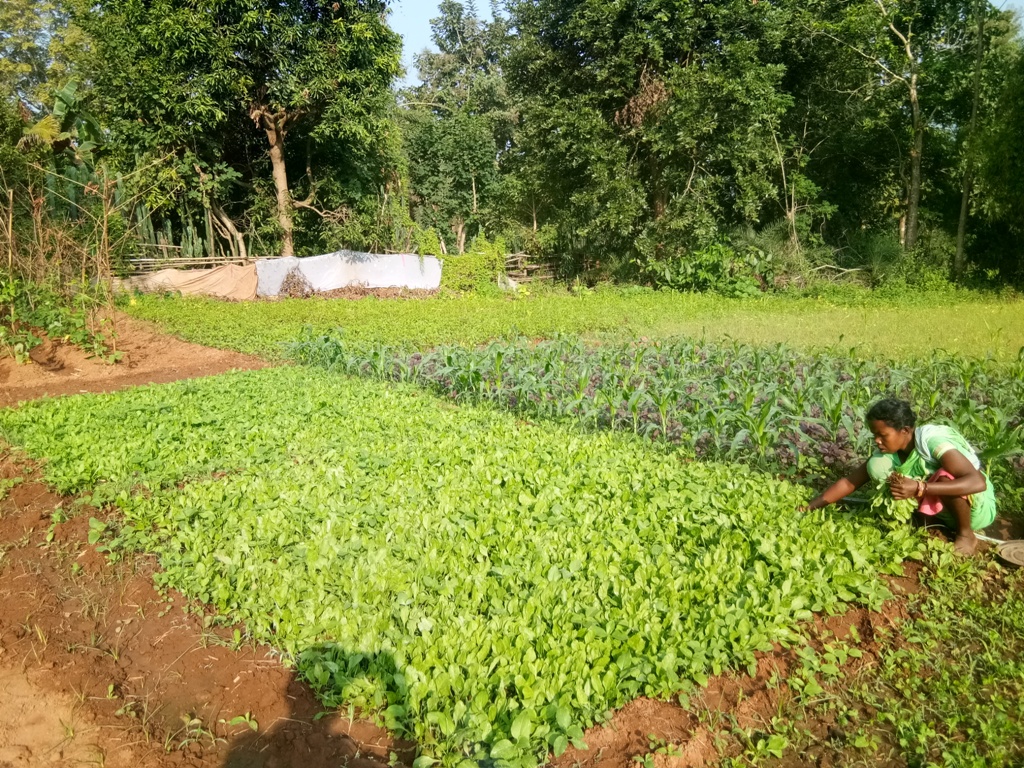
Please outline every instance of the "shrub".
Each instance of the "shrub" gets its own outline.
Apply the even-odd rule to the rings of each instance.
[[[491,243],[484,235],[478,235],[472,242],[465,254],[445,256],[443,263],[441,285],[444,289],[463,292],[474,291],[484,291],[496,287],[498,276],[504,272],[505,244],[500,238]]]
[[[54,340],[60,339],[80,347],[88,353],[115,362],[121,353],[107,353],[105,334],[93,330],[89,321],[89,308],[96,300],[84,293],[76,294],[70,302],[59,295],[43,287],[0,272],[0,354],[9,354],[19,363],[27,362],[30,351],[43,342],[43,334]]]
[[[951,254],[951,238],[938,230],[924,230],[918,248],[913,251],[906,251],[895,237],[876,234],[867,237],[855,246],[855,250],[860,256],[861,260],[870,271],[873,286],[889,292],[901,292],[909,289],[915,291],[941,291],[951,287],[948,272]]]
[[[641,265],[642,274],[656,286],[685,291],[711,291],[734,297],[756,295],[773,283],[773,255],[753,246],[746,246],[738,249],[727,239],[704,247]]]

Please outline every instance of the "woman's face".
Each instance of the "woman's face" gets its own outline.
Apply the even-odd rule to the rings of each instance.
[[[881,420],[874,420],[869,423],[869,427],[874,437],[874,442],[879,451],[883,453],[895,453],[904,449],[911,443],[913,432],[912,428],[907,427],[897,430],[886,422]]]

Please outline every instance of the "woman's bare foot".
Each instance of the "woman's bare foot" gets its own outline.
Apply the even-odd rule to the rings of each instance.
[[[958,535],[954,542],[954,550],[959,554],[966,556],[970,556],[975,554],[978,544],[978,540],[972,530]]]

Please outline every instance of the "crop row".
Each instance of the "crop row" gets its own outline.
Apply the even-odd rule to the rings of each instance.
[[[340,332],[324,335],[308,334],[288,348],[293,359],[334,371],[388,380],[417,382],[459,402],[487,402],[524,414],[570,420],[585,428],[625,430],[676,445],[697,458],[741,462],[764,471],[820,481],[841,473],[870,451],[870,441],[862,416],[871,403],[887,394],[912,401],[922,420],[937,420],[956,425],[980,450],[999,486],[1019,504],[1024,475],[1012,458],[1020,454],[1024,429],[1024,361],[998,363],[934,355],[927,360],[897,364],[881,363],[855,357],[803,353],[781,346],[765,348],[741,344],[678,340],[640,344],[587,345],[568,336],[533,344],[525,341],[495,342],[480,348],[449,346],[414,354],[383,345],[350,344]]]
[[[560,424],[529,425],[492,408],[456,408],[420,389],[342,377],[312,368],[287,367],[95,396],[36,403],[0,413],[0,435],[44,461],[47,479],[62,491],[92,491],[98,500],[115,500],[123,520],[106,547],[154,552],[160,557],[159,583],[207,604],[287,654],[328,705],[350,704],[378,713],[389,727],[420,744],[419,766],[487,760],[525,768],[581,739],[583,729],[635,696],[671,697],[723,669],[748,666],[775,642],[800,644],[799,623],[816,611],[838,611],[850,600],[877,607],[889,594],[878,572],[899,572],[903,559],[920,551],[921,538],[907,527],[887,527],[870,514],[795,513],[808,491],[741,466],[687,461],[677,452],[611,431],[586,435]]]

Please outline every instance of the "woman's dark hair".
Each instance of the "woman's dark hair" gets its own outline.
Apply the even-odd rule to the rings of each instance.
[[[909,403],[893,398],[885,398],[875,403],[867,412],[866,416],[868,421],[883,421],[894,429],[899,430],[905,428],[914,428],[916,424],[916,416]]]

